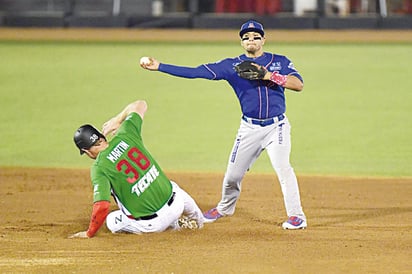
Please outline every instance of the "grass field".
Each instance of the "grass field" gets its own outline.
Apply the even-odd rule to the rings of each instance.
[[[92,160],[79,156],[72,140],[73,133],[80,124],[89,123],[99,126],[131,101],[140,98],[147,99],[149,106],[143,129],[145,143],[171,179],[175,181],[194,198],[203,211],[214,207],[221,197],[221,184],[232,142],[239,124],[240,112],[236,97],[225,82],[181,79],[141,69],[137,63],[142,55],[153,56],[164,62],[193,66],[242,53],[235,31],[87,29],[0,29],[0,125],[0,194],[2,205],[0,232],[0,273],[298,273],[409,273],[412,268],[410,258],[412,209],[410,199],[412,192],[411,114],[412,31],[293,31],[267,30],[266,50],[290,56],[305,79],[305,90],[301,93],[287,92],[288,116],[292,124],[292,161],[298,177],[302,203],[309,226],[305,230],[287,231],[280,228],[286,217],[282,192],[265,154],[242,181],[242,193],[233,216],[223,218],[199,231],[164,232],[145,235],[113,234],[105,227],[100,228],[97,237],[88,240],[66,239],[70,235],[88,227],[92,205],[89,170]],[[154,42],[160,38],[169,42]]]
[[[241,54],[241,47],[236,43],[156,43],[8,42],[0,42],[0,91],[1,125],[0,166],[79,167],[90,167],[91,160],[79,156],[71,139],[75,130],[80,124],[89,123],[99,126],[131,101],[137,99],[146,99],[149,105],[143,132],[146,145],[166,170],[174,170],[224,172],[228,155],[239,123],[240,111],[234,94],[226,83],[198,79],[192,80],[175,78],[161,73],[145,71],[138,66],[138,59],[143,55],[154,56],[162,62],[193,66]],[[292,164],[298,174],[382,176],[412,176],[412,149],[410,141],[412,135],[411,102],[412,48],[410,44],[382,44],[284,43],[278,44],[268,43],[264,49],[289,56],[304,77],[305,87],[302,93],[287,92],[287,114],[292,124]],[[254,165],[252,172],[273,172],[265,154]]]

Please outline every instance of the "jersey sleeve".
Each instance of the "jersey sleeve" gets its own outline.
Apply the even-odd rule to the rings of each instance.
[[[137,136],[141,139],[141,133],[143,120],[140,115],[135,112],[132,112],[132,113],[128,115],[122,123],[118,130],[117,135],[120,135],[129,133],[133,132],[135,135],[137,132]]]
[[[97,168],[97,166],[92,166],[91,173],[91,178],[93,190],[93,202],[104,201],[110,201],[111,193],[111,187],[109,179],[103,173],[101,169]]]
[[[233,63],[230,58],[222,60],[212,63],[203,64],[195,68],[178,66],[166,64],[160,64],[159,71],[175,76],[186,78],[201,78],[211,80],[218,80],[227,79],[232,76],[235,72],[233,67]]]
[[[235,73],[234,67],[238,62],[237,60],[237,63],[234,59],[228,58],[223,60],[222,60],[212,63],[204,64],[205,67],[214,74],[214,79],[212,80],[228,80],[232,77],[237,76],[236,71]]]
[[[303,82],[303,77],[302,77],[294,66],[293,62],[286,57],[285,56],[283,61],[284,63],[282,67],[282,71],[280,73],[283,75],[289,75],[294,76],[298,78]]]

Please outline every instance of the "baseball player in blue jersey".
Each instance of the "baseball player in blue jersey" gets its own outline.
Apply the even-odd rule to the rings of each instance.
[[[223,182],[221,199],[217,206],[204,213],[205,222],[212,222],[222,217],[233,215],[241,189],[241,183],[245,174],[259,156],[263,150],[267,152],[273,167],[277,174],[284,198],[284,202],[288,219],[281,225],[285,229],[303,229],[307,227],[307,221],[301,205],[299,188],[296,176],[289,159],[291,149],[290,124],[285,114],[286,109],[285,100],[285,89],[299,91],[303,90],[303,80],[291,61],[286,57],[281,55],[262,51],[265,41],[263,25],[258,22],[251,20],[242,25],[239,33],[245,53],[237,57],[224,59],[214,63],[203,64],[197,67],[185,67],[161,63],[154,58],[150,57],[150,62],[141,63],[142,67],[149,70],[160,71],[174,76],[186,78],[202,78],[212,80],[226,80],[233,89],[240,103],[242,114],[240,125],[228,162],[227,168]],[[245,63],[251,63],[255,70],[243,73],[238,69]]]

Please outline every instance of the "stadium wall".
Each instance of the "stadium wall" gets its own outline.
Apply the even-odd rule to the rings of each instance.
[[[227,16],[210,14],[194,15],[185,14],[175,15],[166,15],[158,17],[143,15],[121,15],[116,16],[108,15],[77,15],[51,14],[4,14],[0,16],[0,26],[5,27],[36,27],[59,28],[103,27],[104,28],[175,28],[194,29],[198,28],[207,29],[225,29],[238,28],[241,23],[248,19],[252,18],[260,21],[264,24],[266,28],[277,29],[412,29],[412,16],[405,16],[384,18],[380,17],[335,18],[317,17],[285,17],[246,15],[232,16]]]

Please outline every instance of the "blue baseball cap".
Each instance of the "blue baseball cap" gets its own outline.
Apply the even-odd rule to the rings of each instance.
[[[256,32],[261,34],[263,38],[264,34],[263,24],[262,26],[262,24],[258,22],[253,20],[249,20],[241,26],[239,34],[241,38],[245,33],[250,32]]]

